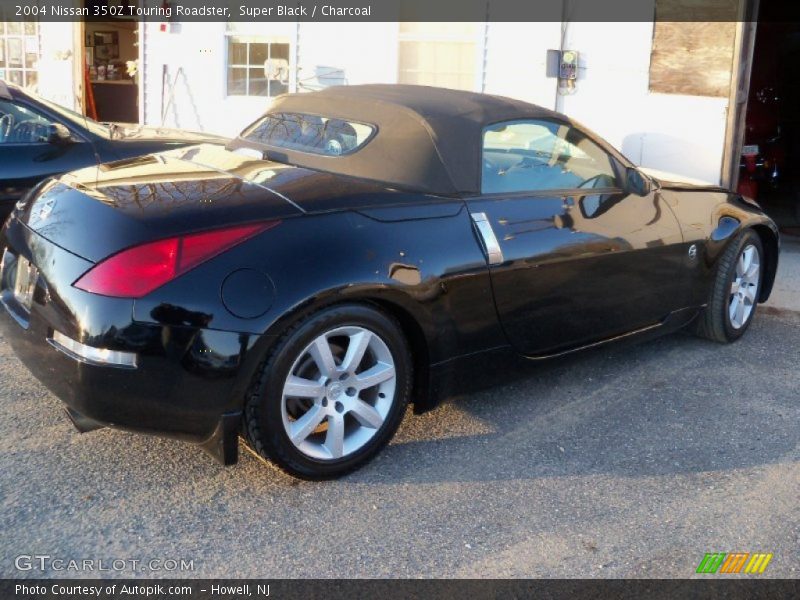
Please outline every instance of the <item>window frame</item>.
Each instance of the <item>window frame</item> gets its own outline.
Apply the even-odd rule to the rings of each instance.
[[[585,129],[568,120],[549,117],[541,117],[539,118],[526,118],[504,119],[489,123],[482,128],[479,143],[480,150],[478,167],[479,181],[479,188],[478,197],[484,198],[511,197],[544,197],[585,195],[589,193],[624,193],[624,176],[626,169],[634,166],[628,160],[607,143]],[[539,122],[546,122],[568,127],[577,130],[593,143],[608,156],[618,185],[614,187],[594,188],[555,188],[548,190],[525,190],[506,192],[483,192],[483,181],[484,171],[483,167],[484,153],[484,141],[486,132],[500,124],[527,123],[536,123]]]
[[[467,91],[477,92],[482,91],[485,65],[483,60],[485,52],[486,22],[475,22],[476,28],[475,33],[460,35],[456,34],[407,32],[402,32],[402,23],[398,23],[397,52],[397,83],[402,84],[401,77],[403,70],[401,64],[401,45],[405,43],[469,43],[474,45],[473,52],[473,78],[471,86]],[[462,88],[446,88],[450,89],[464,89]],[[421,85],[434,85],[432,84],[417,84]]]
[[[8,33],[10,22],[0,20],[0,48],[5,64],[0,68],[6,81],[13,82],[9,76],[10,72],[20,73],[22,77],[22,83],[14,83],[24,89],[38,89],[39,75],[39,63],[41,59],[41,38],[39,20],[34,20],[17,22],[21,29],[20,33]],[[21,66],[10,66],[9,40],[16,39],[21,42]],[[35,65],[29,68],[26,64],[26,54],[35,54],[26,52],[26,44],[29,39],[36,39]],[[35,84],[31,85],[28,79],[30,73],[35,74]],[[34,31],[30,33],[26,32],[27,24],[32,24]]]
[[[225,98],[258,98],[273,99],[284,93],[291,91],[291,81],[286,83],[286,92],[272,95],[270,88],[273,80],[267,79],[267,95],[250,94],[250,69],[259,68],[259,65],[235,63],[231,63],[231,53],[230,48],[233,38],[248,38],[250,41],[238,42],[247,44],[247,60],[250,61],[250,45],[255,44],[266,44],[268,61],[272,59],[272,44],[279,44],[288,46],[288,66],[290,73],[292,69],[292,40],[282,41],[277,41],[275,36],[268,35],[262,36],[249,34],[244,32],[226,31],[225,36]],[[246,73],[245,85],[246,93],[242,94],[231,93],[229,84],[230,70],[239,68],[245,69]]]

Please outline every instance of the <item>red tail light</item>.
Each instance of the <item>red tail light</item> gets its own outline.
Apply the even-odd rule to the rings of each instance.
[[[113,255],[97,264],[75,282],[74,286],[85,291],[106,296],[124,298],[140,298],[204,262],[268,229],[278,225],[280,221],[239,226],[159,240],[133,247]]]

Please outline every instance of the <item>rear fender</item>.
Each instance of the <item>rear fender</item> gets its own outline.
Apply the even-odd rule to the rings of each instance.
[[[485,258],[474,236],[467,210],[462,208],[456,214],[429,219],[397,220],[387,221],[356,213],[344,213],[320,216],[314,245],[292,253],[294,268],[269,273],[276,285],[276,303],[269,312],[270,319],[263,331],[268,343],[301,319],[327,306],[351,302],[366,302],[378,306],[399,320],[415,351],[415,362],[418,371],[426,371],[429,365],[506,344],[497,317]],[[286,239],[296,238],[287,228]],[[330,232],[340,232],[332,241]]]
[[[486,259],[474,235],[471,222],[465,206],[459,201],[456,208],[426,210],[424,205],[409,207],[411,218],[402,218],[403,208],[386,209],[388,214],[345,212],[326,213],[285,219],[281,224],[185,274],[145,298],[135,301],[135,320],[162,322],[169,318],[196,321],[202,328],[247,333],[252,341],[237,375],[234,397],[244,398],[244,391],[270,346],[295,322],[329,305],[348,302],[369,302],[381,307],[398,318],[415,347],[415,358],[424,357],[416,370],[423,373],[429,365],[506,344],[496,314]],[[267,275],[272,285],[271,297],[265,300],[263,313],[253,318],[242,318],[230,313],[222,286],[227,276],[240,269],[251,269]]]

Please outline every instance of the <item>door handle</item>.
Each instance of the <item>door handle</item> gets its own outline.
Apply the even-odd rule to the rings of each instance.
[[[501,248],[486,214],[482,212],[471,213],[472,220],[475,224],[482,241],[490,265],[502,264],[504,260],[503,254]]]

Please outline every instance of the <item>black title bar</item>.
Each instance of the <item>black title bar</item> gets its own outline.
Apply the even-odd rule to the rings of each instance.
[[[757,0],[276,0],[0,0],[0,20],[9,21],[34,20],[46,22],[103,21],[118,19],[161,22],[315,22],[484,22],[488,21],[589,22],[645,22],[654,20],[687,22],[696,21],[728,22],[754,20]],[[773,20],[800,21],[800,2],[785,2],[781,0],[779,9],[764,11]],[[780,0],[760,0],[762,8]]]

